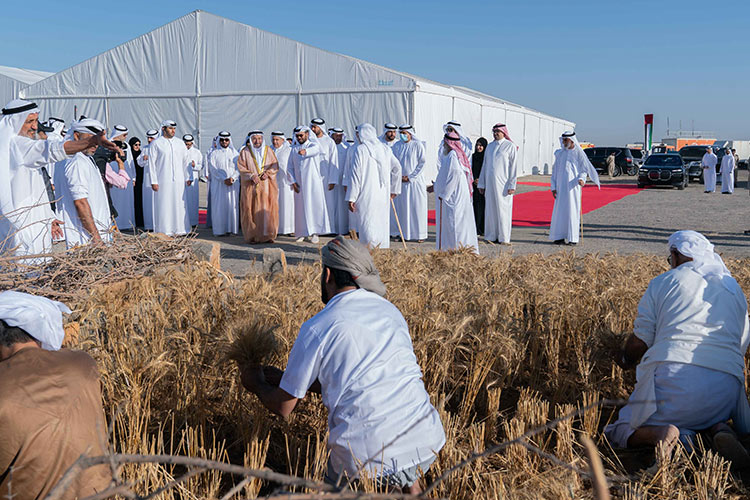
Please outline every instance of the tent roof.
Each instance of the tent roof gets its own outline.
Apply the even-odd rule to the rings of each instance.
[[[350,92],[409,92],[421,87],[433,92],[526,111],[542,115],[543,113],[464,87],[447,85],[352,57],[324,50],[229,19],[197,9],[175,20],[62,71],[23,90],[22,95],[32,98],[100,98],[111,97],[134,98],[248,95],[285,95]]]
[[[27,69],[4,66],[0,66],[0,75],[16,80],[28,85],[36,83],[54,74],[55,73]]]

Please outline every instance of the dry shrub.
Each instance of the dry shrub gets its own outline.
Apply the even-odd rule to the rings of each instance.
[[[388,288],[387,298],[400,309],[407,320],[427,390],[443,421],[448,441],[430,471],[435,476],[485,446],[518,435],[555,417],[600,398],[627,397],[635,377],[612,365],[612,354],[632,329],[637,305],[650,279],[667,269],[663,256],[576,256],[570,253],[482,258],[463,251],[422,254],[377,250],[374,257]],[[201,262],[93,289],[71,304],[79,328],[69,345],[88,351],[99,362],[105,403],[112,426],[112,449],[127,453],[179,453],[271,468],[321,481],[326,465],[327,414],[317,395],[304,397],[288,422],[273,416],[239,385],[237,366],[226,357],[257,362],[269,358],[282,369],[301,324],[323,308],[319,294],[320,264],[299,265],[272,277],[258,275],[236,280]],[[434,495],[454,499],[495,498],[592,498],[588,482],[574,473],[520,447],[511,447],[454,473],[434,491]],[[698,498],[747,494],[739,484],[727,481],[725,465],[708,455],[695,467],[684,457],[664,464],[658,475],[633,475],[630,482],[616,482],[612,493],[623,498]],[[593,409],[555,429],[535,436],[530,443],[576,467],[587,469],[578,437],[582,432],[598,437],[613,409]],[[179,490],[163,493],[160,498],[213,498],[234,487],[232,478],[203,475]],[[163,465],[132,465],[124,470],[143,492],[171,480],[179,471]],[[745,291],[750,289],[750,260],[726,260]],[[273,489],[255,481],[242,493],[250,498]],[[627,474],[615,457],[608,457],[608,474]],[[272,325],[275,344],[267,333]]]

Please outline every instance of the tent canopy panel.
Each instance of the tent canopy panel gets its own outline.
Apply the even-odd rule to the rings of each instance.
[[[425,179],[428,185],[433,183],[437,175],[438,149],[443,137],[442,125],[453,119],[452,111],[453,103],[453,97],[417,91],[414,95],[414,120],[415,134],[425,143],[427,160],[424,170]]]
[[[104,99],[35,99],[40,108],[39,120],[45,120],[52,116],[65,120],[66,126],[82,115],[99,120],[106,125],[106,103]]]
[[[482,134],[481,124],[482,106],[478,103],[472,102],[459,98],[454,98],[453,105],[453,120],[461,123],[463,132],[467,135],[475,142]]]
[[[195,95],[197,78],[197,33],[194,15],[187,15],[161,27],[65,70],[26,89],[25,94],[32,98],[40,96],[124,96]]]
[[[278,129],[285,132],[289,138],[295,125],[297,110],[297,96],[269,96],[256,95],[252,96],[204,97],[200,99],[201,122],[200,140],[198,144],[202,151],[207,151],[211,144],[212,139],[222,130],[228,130],[232,135],[234,147],[239,150],[244,144],[248,133],[254,129],[263,130],[267,145],[271,142],[271,132]]]
[[[523,147],[525,152],[524,154],[523,173],[526,175],[539,172],[540,150],[540,121],[539,117],[532,115],[525,115],[525,133]]]
[[[201,69],[201,94],[244,92],[251,90],[289,92],[295,92],[298,87],[297,42],[221,17],[199,12],[198,17]]]
[[[300,118],[301,124],[308,124],[313,118],[320,117],[326,121],[326,127],[342,127],[351,139],[354,135],[356,126],[365,122],[371,123],[380,135],[384,123],[391,122],[398,124],[405,123],[410,115],[410,92],[394,92],[392,93],[361,93],[319,94],[305,95],[301,97]]]
[[[186,133],[197,134],[197,112],[194,98],[155,98],[132,99],[115,98],[108,100],[109,116],[108,130],[116,124],[126,125],[130,130],[129,137],[138,136],[145,146],[146,140],[146,130],[153,128],[159,130],[162,121],[169,119],[174,120],[177,124],[177,136],[180,137]]]

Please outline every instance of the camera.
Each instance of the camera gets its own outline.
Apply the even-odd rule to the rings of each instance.
[[[127,157],[125,151],[127,147],[126,143],[122,141],[117,140],[112,142],[123,151],[123,155],[119,155],[114,151],[107,150],[105,149],[102,153],[102,158],[108,163],[116,161],[116,157],[120,156],[119,157],[122,162],[126,161]]]

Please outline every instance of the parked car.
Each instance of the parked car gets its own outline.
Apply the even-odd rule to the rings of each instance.
[[[650,155],[639,169],[638,174],[638,187],[642,188],[648,185],[670,185],[681,190],[688,186],[689,178],[686,166],[680,154],[674,153],[667,154],[654,154]]]
[[[709,146],[703,145],[689,145],[681,148],[678,153],[686,164],[688,171],[689,179],[699,179],[702,184],[703,181],[703,170],[701,165],[702,159],[706,151]],[[717,172],[720,166],[720,161],[717,165]]]
[[[634,160],[633,155],[630,149],[626,147],[593,147],[591,148],[583,149],[592,164],[599,173],[607,173],[607,166],[606,161],[608,156],[614,152],[615,154],[615,162],[616,170],[613,175],[616,176],[626,172],[629,175],[636,175],[638,168]]]

